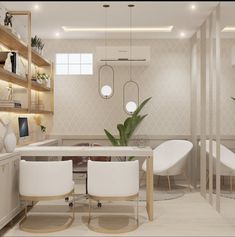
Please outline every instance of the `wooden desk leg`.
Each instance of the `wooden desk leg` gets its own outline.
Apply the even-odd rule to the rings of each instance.
[[[153,207],[154,209],[153,192],[153,184],[154,186],[153,179],[153,157],[148,157],[147,160],[146,178],[146,207],[148,215],[150,221],[153,221],[153,216],[154,212]]]

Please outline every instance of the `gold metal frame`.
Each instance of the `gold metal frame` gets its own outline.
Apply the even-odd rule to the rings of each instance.
[[[117,234],[129,232],[134,230],[138,228],[139,224],[139,195],[137,192],[137,194],[129,196],[117,197],[108,197],[98,196],[88,195],[89,201],[88,228],[92,230],[92,231],[109,234],[111,233],[113,234]],[[97,201],[129,201],[136,200],[136,218],[130,217],[128,218],[130,219],[134,219],[135,222],[137,222],[133,225],[131,225],[123,231],[124,230],[115,230],[117,231],[110,230],[104,229],[106,228],[92,226],[91,224],[91,220],[97,219],[99,217],[91,217],[91,214],[92,200]]]
[[[48,197],[40,196],[24,196],[20,195],[20,199],[24,201],[25,201],[25,210],[23,219],[21,220],[19,224],[19,228],[24,231],[32,233],[47,233],[54,232],[66,229],[67,228],[73,223],[75,217],[74,200],[74,190],[72,190],[72,191],[68,193],[63,195],[53,196],[46,196]],[[27,213],[27,201],[40,201],[55,200],[64,198],[72,195],[73,199],[72,216],[68,216],[68,219],[66,223],[60,226],[52,227],[53,228],[39,229],[29,228],[24,226],[24,224],[28,218]]]

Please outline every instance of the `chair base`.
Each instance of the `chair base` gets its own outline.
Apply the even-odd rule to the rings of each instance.
[[[26,216],[20,221],[19,226],[20,230],[32,233],[48,233],[64,230],[71,226],[72,222],[73,224],[74,218],[75,217],[69,216],[68,215],[68,219],[67,222],[60,226],[53,227],[49,228],[41,229],[43,228],[34,228],[26,227],[25,224],[27,220],[28,219],[30,218]]]
[[[63,230],[67,228],[73,223],[75,217],[75,213],[74,204],[73,207],[72,212],[72,216],[68,216],[68,220],[64,224],[55,226],[48,228],[42,229],[44,228],[31,228],[25,225],[28,218],[29,220],[29,217],[27,215],[27,202],[25,206],[25,211],[23,219],[21,220],[19,224],[19,228],[24,231],[32,233],[49,233],[58,231]],[[74,190],[72,190],[72,191],[64,195],[55,196],[45,197],[20,196],[21,198],[21,200],[28,201],[37,201],[54,200],[69,197],[67,196],[72,196],[73,198],[73,204],[74,202]]]
[[[92,225],[91,221],[92,222],[94,222],[94,221],[99,219],[101,216],[100,217],[96,216],[94,216],[89,220],[88,224],[88,228],[93,231],[96,232],[106,234],[120,234],[130,232],[136,230],[139,226],[138,219],[137,219],[133,217],[128,217],[129,220],[133,220],[131,221],[135,223],[133,224],[129,225],[123,228],[115,230],[113,229],[107,229],[103,227]],[[107,219],[108,217],[112,218],[112,215],[106,215]]]
[[[88,228],[93,231],[101,233],[112,234],[119,234],[129,232],[134,230],[138,228],[139,224],[139,204],[138,206],[139,200],[139,195],[137,192],[137,194],[129,196],[121,197],[104,197],[89,195],[89,209],[88,224]],[[137,210],[136,214],[136,218],[128,216],[128,219],[134,221],[134,224],[130,225],[127,226],[127,227],[115,230],[113,229],[108,229],[101,227],[96,227],[92,225],[91,224],[91,220],[94,220],[100,218],[98,217],[91,217],[91,204],[92,200],[97,201],[101,201],[99,200],[106,201],[125,201],[136,200],[136,206]],[[111,215],[104,215],[111,218],[117,216]]]

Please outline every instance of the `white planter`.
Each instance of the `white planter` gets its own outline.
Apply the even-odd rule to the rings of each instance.
[[[4,145],[7,153],[10,153],[14,151],[16,146],[16,137],[15,135],[8,124],[6,128],[6,132],[4,138]]]

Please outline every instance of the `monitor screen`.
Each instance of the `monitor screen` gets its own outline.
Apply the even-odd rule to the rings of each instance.
[[[19,126],[19,135],[20,137],[24,137],[29,136],[28,121],[29,120],[25,117],[20,117],[18,118]]]

